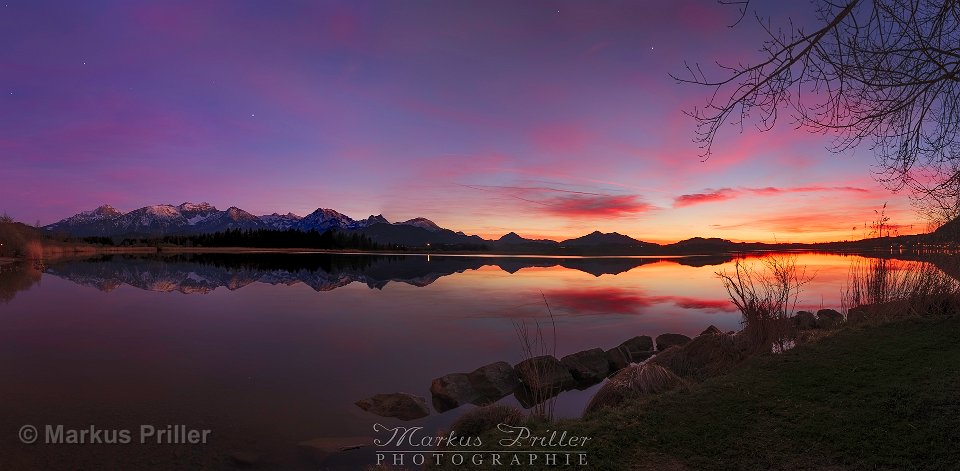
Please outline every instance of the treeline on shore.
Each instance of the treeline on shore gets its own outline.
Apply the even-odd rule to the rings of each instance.
[[[359,233],[349,233],[332,230],[321,232],[315,230],[301,231],[292,229],[284,230],[250,230],[233,229],[224,231],[206,234],[174,235],[155,238],[126,238],[119,242],[109,237],[83,237],[84,242],[102,245],[137,246],[160,245],[172,245],[186,247],[240,247],[263,248],[304,248],[342,250],[346,249],[369,250],[399,249],[400,247],[377,243],[367,236]]]
[[[103,250],[103,245],[114,245],[110,244],[90,243],[75,237],[47,233],[40,228],[14,221],[8,216],[0,216],[0,259],[40,260],[65,256],[85,254],[93,254]],[[124,251],[141,251],[151,249],[152,248],[125,248]],[[111,247],[110,250],[120,250]]]
[[[185,247],[204,247],[296,248],[373,251],[378,250],[407,250],[405,246],[378,243],[365,234],[332,230],[323,231],[273,230],[247,230],[235,229],[206,234],[174,235],[146,238],[129,238],[117,239],[104,236],[76,237],[48,234],[40,229],[16,221],[3,215],[0,219],[0,258],[15,258],[38,259],[43,257],[46,252],[61,252],[67,249],[74,249],[102,247],[160,247],[166,245]]]
[[[32,227],[22,223],[16,222],[5,214],[0,217],[0,258],[35,258],[42,253],[40,242],[41,237],[39,231]]]

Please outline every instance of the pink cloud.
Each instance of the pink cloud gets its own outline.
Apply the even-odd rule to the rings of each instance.
[[[664,297],[683,309],[692,309],[716,311],[727,312],[733,312],[737,311],[736,306],[729,300],[720,300],[704,299],[688,297]]]
[[[743,195],[772,196],[784,194],[828,192],[842,192],[864,194],[871,194],[870,190],[849,186],[806,186],[802,187],[789,187],[785,188],[775,187],[749,188],[723,188],[715,190],[707,190],[701,193],[686,194],[675,197],[673,206],[677,208],[733,199]]]
[[[681,195],[675,198],[674,203],[674,207],[683,207],[712,202],[727,200],[735,198],[737,194],[737,191],[727,188],[719,190],[701,193],[689,194]]]
[[[634,314],[645,308],[658,304],[671,303],[683,309],[689,309],[722,312],[736,312],[736,307],[727,299],[710,299],[680,296],[649,296],[637,290],[629,290],[621,288],[586,288],[554,290],[544,293],[550,303],[578,314]]]
[[[535,205],[530,208],[541,215],[557,216],[574,219],[620,218],[656,210],[655,206],[644,201],[642,197],[634,194],[614,195],[545,187],[500,186],[461,185],[468,188],[493,193],[499,196],[517,199]]]
[[[745,188],[741,190],[760,195],[774,195],[788,193],[828,192],[841,192],[864,193],[871,193],[867,189],[849,186],[813,186],[798,187],[784,188],[771,187],[755,188]]]
[[[608,195],[570,195],[549,199],[544,202],[543,212],[552,215],[575,218],[586,217],[617,218],[653,210],[654,206],[641,200],[639,196],[631,195],[612,196]]]
[[[556,290],[544,293],[549,302],[576,313],[595,313],[632,314],[637,312],[640,308],[647,307],[655,303],[650,298],[639,293],[619,288],[600,288],[598,289],[572,289]]]

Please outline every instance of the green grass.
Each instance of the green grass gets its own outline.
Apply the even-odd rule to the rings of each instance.
[[[670,393],[614,410],[604,410],[583,420],[562,421],[543,428],[567,430],[594,438],[587,450],[591,469],[687,469],[738,470],[799,469],[891,469],[956,469],[960,464],[960,319],[942,320],[912,320],[856,330],[846,330],[813,344],[804,345],[780,355],[765,355],[752,359],[730,374],[703,382],[686,392]]]

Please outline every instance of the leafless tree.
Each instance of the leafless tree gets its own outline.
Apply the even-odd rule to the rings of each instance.
[[[781,28],[752,9],[749,0],[719,2],[737,6],[741,14],[738,25],[746,18],[754,18],[767,36],[761,48],[762,58],[751,64],[719,64],[718,78],[708,77],[699,64],[687,64],[685,73],[673,76],[677,81],[710,87],[711,93],[705,105],[687,112],[697,120],[697,137],[704,160],[710,156],[715,138],[725,122],[743,127],[746,122],[754,122],[761,131],[770,129],[787,114],[796,127],[834,136],[829,150],[840,152],[866,145],[877,157],[879,181],[895,192],[907,188],[916,201],[934,213],[956,215],[960,193],[960,29],[960,0],[814,0],[818,22],[812,30],[787,19]]]

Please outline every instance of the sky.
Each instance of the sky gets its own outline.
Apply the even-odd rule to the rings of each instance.
[[[695,122],[682,112],[705,102],[709,89],[676,83],[668,74],[682,74],[685,60],[719,76],[715,63],[752,62],[763,38],[755,21],[729,28],[738,18],[737,8],[709,0],[647,1],[437,1],[371,2],[199,0],[154,2],[0,0],[0,209],[21,221],[46,224],[107,203],[125,212],[147,205],[208,201],[222,210],[233,205],[255,214],[286,213],[307,214],[322,206],[358,219],[379,213],[394,221],[424,216],[447,228],[495,238],[512,231],[526,237],[560,240],[598,230],[655,242],[671,242],[695,236],[720,237],[738,241],[823,241],[862,238],[883,205],[902,235],[927,229],[903,194],[893,194],[874,181],[873,156],[867,147],[840,155],[828,152],[829,138],[795,129],[787,119],[770,133],[730,126],[719,135],[712,157],[704,161],[695,142]],[[811,22],[814,12],[807,2],[767,2],[759,12],[777,24]]]

